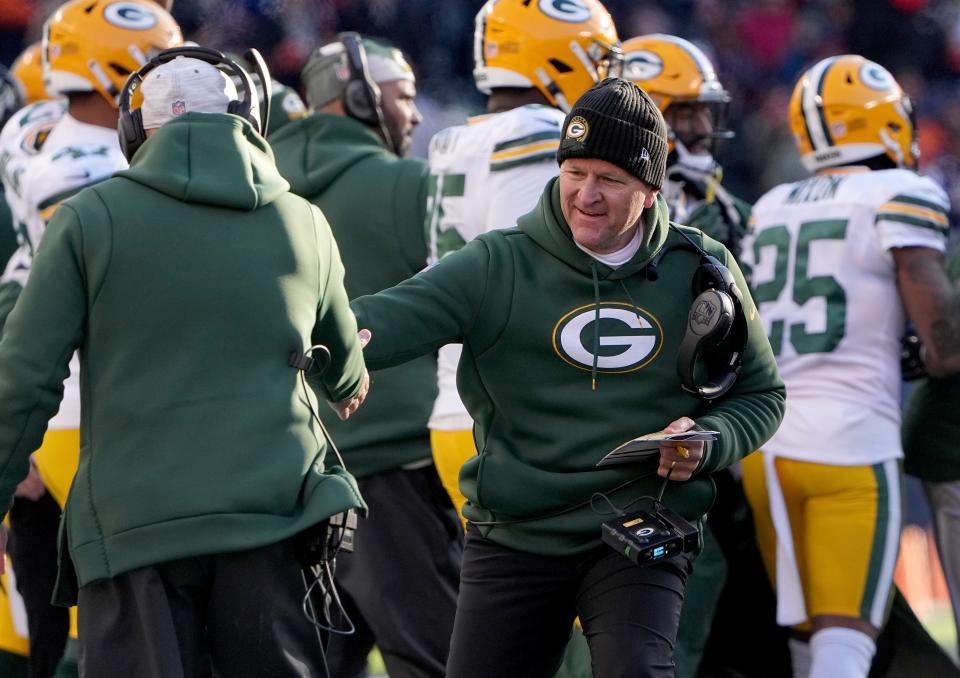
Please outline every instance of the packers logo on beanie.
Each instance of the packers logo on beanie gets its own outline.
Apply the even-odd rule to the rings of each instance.
[[[607,78],[584,93],[575,103],[564,122],[561,142],[557,154],[558,164],[569,158],[599,159],[610,162],[656,188],[661,188],[665,177],[668,151],[667,130],[662,114],[647,93],[632,82],[618,78]]]

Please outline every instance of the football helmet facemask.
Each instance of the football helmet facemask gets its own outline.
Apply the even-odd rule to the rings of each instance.
[[[165,49],[182,45],[183,41],[180,29],[174,19],[157,3],[147,0],[70,0],[59,7],[44,25],[42,50],[43,64],[48,90],[51,95],[60,95],[72,92],[98,92],[115,106],[118,95],[129,75],[140,68],[155,54]]]
[[[680,141],[687,156],[714,154],[717,140],[733,138],[734,134],[726,127],[730,97],[718,79],[713,65],[701,49],[685,39],[665,34],[650,34],[633,38],[623,43],[624,69],[623,77],[634,82],[648,93],[663,113],[670,129],[670,152],[676,151],[674,141]]]
[[[487,95],[497,88],[537,88],[551,104],[567,113],[576,100],[593,85],[607,77],[621,75],[622,55],[614,23],[605,7],[597,0],[488,0],[475,17],[474,76],[478,89]]]
[[[790,126],[804,166],[811,172],[826,168],[852,164],[884,157],[895,167],[916,168],[920,153],[912,102],[891,74],[879,64],[857,55],[840,55],[821,60],[802,75],[794,88],[789,107]]]

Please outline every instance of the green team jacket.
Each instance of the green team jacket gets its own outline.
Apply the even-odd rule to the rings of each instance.
[[[916,382],[905,407],[902,429],[902,438],[905,455],[904,467],[906,472],[927,481],[944,482],[960,480],[960,392],[960,374],[940,379],[928,377]],[[955,284],[960,278],[960,247],[956,247],[947,259],[947,275]]]
[[[370,128],[350,118],[322,113],[291,123],[270,139],[278,159],[278,169],[291,184],[291,190],[319,206],[328,220],[336,238],[346,270],[345,285],[350,299],[386,289],[416,274],[425,267],[427,248],[423,227],[429,166],[421,160],[397,158]],[[430,458],[428,420],[437,392],[435,355],[431,352],[403,365],[373,374],[370,392],[362,408],[345,423],[326,411],[322,415],[350,470],[358,478]]]
[[[164,125],[135,155],[130,169],[77,194],[61,206],[48,226],[27,284],[8,320],[0,345],[0,503],[8,508],[16,485],[27,473],[29,454],[40,446],[48,418],[57,411],[71,355],[80,350],[82,409],[80,463],[67,503],[61,539],[61,577],[58,601],[69,602],[74,588],[137,568],[178,558],[256,548],[285,539],[347,507],[364,507],[353,479],[338,466],[325,467],[326,443],[312,420],[288,356],[320,341],[330,347],[333,363],[316,386],[324,398],[336,401],[357,393],[363,376],[363,361],[342,281],[343,270],[332,235],[320,211],[292,193],[276,170],[271,149],[246,121],[235,116],[188,113]],[[62,551],[67,541],[71,560]]]
[[[606,504],[590,508],[592,493],[604,492],[617,507],[630,511],[642,497],[656,495],[662,479],[656,475],[657,461],[598,469],[595,464],[614,447],[636,436],[659,430],[683,414],[695,418],[699,426],[720,431],[720,440],[710,445],[696,476],[686,483],[670,483],[663,500],[691,520],[701,518],[712,503],[716,488],[708,475],[754,451],[776,431],[784,411],[784,389],[767,338],[736,263],[723,247],[694,229],[684,229],[731,268],[745,297],[750,335],[742,371],[734,388],[709,409],[681,390],[675,362],[691,304],[691,281],[700,257],[687,250],[673,250],[661,261],[658,281],[646,281],[642,267],[663,247],[682,240],[668,223],[665,201],[644,212],[644,241],[632,261],[615,271],[577,249],[560,210],[557,179],[548,184],[535,210],[519,220],[517,229],[487,233],[414,278],[390,290],[351,302],[360,326],[374,332],[364,356],[372,370],[403,362],[451,341],[463,341],[457,387],[475,422],[474,435],[480,454],[465,463],[459,482],[468,501],[463,513],[494,541],[527,552],[561,555],[583,551],[600,544],[600,523],[612,517]]]

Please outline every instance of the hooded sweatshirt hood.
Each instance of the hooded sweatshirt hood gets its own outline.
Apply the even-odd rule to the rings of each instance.
[[[292,192],[302,196],[314,196],[324,192],[340,175],[368,157],[385,155],[396,158],[375,131],[363,124],[348,117],[324,113],[315,113],[309,117],[286,126],[270,138],[270,143],[278,149],[278,166],[283,176],[289,180]]]
[[[163,125],[134,155],[130,168],[117,174],[184,202],[248,211],[269,204],[288,191],[290,185],[280,176],[271,147],[254,129],[249,122],[235,115],[187,113]]]
[[[577,247],[574,242],[572,232],[563,215],[560,204],[559,178],[554,177],[548,184],[541,196],[535,209],[518,220],[518,228],[551,254],[575,269],[589,275],[595,270],[600,280],[615,280],[629,277],[645,266],[663,246],[668,236],[668,210],[664,199],[658,194],[652,208],[644,210],[641,216],[643,223],[643,234],[640,247],[628,263],[615,269],[595,259]]]

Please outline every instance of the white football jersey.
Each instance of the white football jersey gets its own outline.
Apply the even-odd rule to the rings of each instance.
[[[48,100],[32,104],[18,111],[10,118],[0,133],[0,176],[4,189],[4,199],[10,207],[15,226],[18,232],[18,244],[23,245],[28,239],[26,224],[30,211],[29,205],[23,194],[23,179],[27,166],[41,151],[56,124],[66,112],[66,100]]]
[[[839,465],[868,465],[903,456],[900,443],[900,339],[904,329],[904,310],[898,293],[891,249],[916,246],[945,251],[950,202],[942,189],[929,179],[903,169],[876,171],[853,168],[843,171],[838,170],[774,188],[760,199],[753,209],[752,228],[744,242],[742,261],[752,269],[751,289],[787,388],[786,414],[777,433],[762,447],[767,452],[798,460]]]
[[[46,224],[60,203],[87,186],[105,179],[117,171],[128,168],[128,164],[120,149],[117,130],[81,123],[63,110],[51,128],[42,128],[46,137],[35,154],[16,158],[10,176],[14,180],[18,203],[15,217],[22,225],[19,232],[20,246],[8,263],[0,282],[26,285],[34,252],[41,245]],[[67,430],[80,428],[79,363],[75,355],[70,364],[71,373],[64,385],[64,395],[58,412],[49,423],[50,430]],[[22,129],[20,137],[30,140],[36,132],[25,133]],[[7,174],[4,170],[4,189],[8,191]],[[44,102],[36,105],[57,104],[61,102]],[[18,119],[18,113],[11,121]]]
[[[527,105],[503,112],[474,117],[467,124],[446,129],[432,137],[429,148],[429,160],[432,183],[428,199],[426,224],[431,263],[464,245],[481,234],[492,230],[515,227],[517,218],[533,210],[547,182],[559,173],[556,157],[565,113],[545,105]],[[438,381],[439,393],[429,424],[433,430],[471,430],[473,422],[459,396],[456,386],[456,372],[462,345],[453,344],[441,348],[438,359]]]

